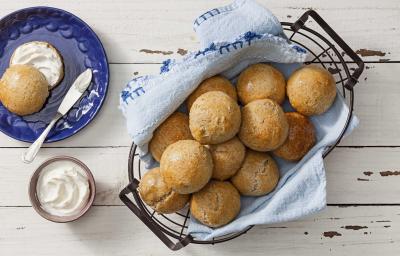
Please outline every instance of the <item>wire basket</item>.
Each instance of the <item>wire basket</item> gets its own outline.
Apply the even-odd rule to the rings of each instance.
[[[340,141],[343,136],[352,116],[354,101],[354,93],[353,88],[357,82],[364,68],[364,63],[359,57],[337,34],[315,11],[309,10],[302,15],[295,23],[282,22],[283,29],[291,41],[307,49],[309,53],[309,58],[304,64],[308,64],[315,63],[321,65],[332,73],[336,81],[336,83],[350,110],[347,119],[346,123],[339,137],[333,145],[325,150],[323,157],[327,156]],[[133,143],[130,152],[128,165],[129,183],[120,193],[120,198],[129,209],[171,250],[179,250],[190,243],[201,244],[212,244],[224,242],[235,238],[249,231],[254,226],[250,226],[240,232],[233,233],[215,238],[209,241],[204,241],[198,240],[187,233],[188,225],[187,225],[190,213],[188,207],[181,211],[174,214],[165,215],[156,213],[143,202],[140,197],[137,190],[142,174],[143,167],[136,151],[137,146]],[[132,200],[127,196],[134,197]],[[308,20],[310,16],[313,20]]]

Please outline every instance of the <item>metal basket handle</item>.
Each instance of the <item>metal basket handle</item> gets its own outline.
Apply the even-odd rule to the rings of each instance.
[[[175,251],[180,249],[184,247],[189,244],[192,240],[192,236],[188,235],[184,237],[176,243],[170,240],[156,225],[153,220],[143,213],[127,196],[130,193],[132,193],[136,202],[139,203],[140,199],[137,189],[139,182],[137,179],[135,179],[130,183],[120,192],[119,196],[122,201],[152,232],[170,249]]]
[[[310,15],[321,27],[325,31],[343,50],[358,66],[350,76],[345,85],[346,89],[352,90],[356,83],[357,83],[358,79],[363,71],[364,67],[364,63],[361,59],[343,40],[322,18],[318,13],[313,10],[309,10],[303,14],[291,27],[294,32],[296,32],[302,28],[305,24]]]

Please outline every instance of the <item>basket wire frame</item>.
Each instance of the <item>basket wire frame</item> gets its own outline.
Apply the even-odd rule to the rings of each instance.
[[[310,59],[303,64],[316,64],[321,65],[335,76],[336,83],[350,110],[347,119],[346,123],[337,141],[324,152],[323,156],[326,157],[340,141],[344,134],[350,122],[352,116],[354,104],[354,94],[353,87],[357,82],[364,68],[364,64],[360,58],[354,52],[332,29],[315,11],[311,10],[306,12],[294,23],[282,22],[283,28],[290,41],[304,47],[310,54]],[[187,225],[190,214],[188,207],[182,211],[167,216],[163,214],[159,214],[144,204],[137,192],[137,188],[142,175],[142,165],[137,152],[137,146],[132,143],[128,165],[128,171],[130,184],[120,193],[120,198],[151,230],[158,237],[172,250],[178,250],[190,243],[201,244],[215,244],[231,240],[249,231],[254,226],[250,226],[240,232],[230,234],[215,238],[209,241],[198,240],[187,233],[188,225]],[[322,32],[318,32],[305,25],[310,16],[317,22],[317,28]],[[132,194],[136,205],[127,197]],[[170,239],[177,240],[174,242]]]

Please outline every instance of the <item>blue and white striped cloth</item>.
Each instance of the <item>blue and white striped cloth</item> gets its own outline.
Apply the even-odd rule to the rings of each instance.
[[[135,144],[139,147],[141,159],[146,162],[148,167],[152,167],[156,164],[148,150],[148,143],[151,139],[154,131],[167,117],[178,109],[185,111],[184,101],[204,79],[220,73],[234,82],[242,70],[253,63],[268,62],[274,65],[287,76],[305,61],[307,54],[304,49],[288,41],[278,20],[271,12],[252,0],[238,0],[229,5],[208,11],[195,20],[194,28],[200,39],[201,50],[189,54],[181,60],[165,60],[158,75],[139,77],[129,82],[127,86],[121,93],[120,108],[126,118],[128,131]],[[337,139],[346,122],[348,109],[343,99],[339,96],[329,111],[322,115],[310,118],[316,127],[318,143],[299,163],[290,163],[277,159],[281,174],[281,180],[274,192],[262,197],[241,197],[241,211],[239,217],[226,226],[216,229],[209,228],[191,218],[189,222],[189,232],[198,239],[207,240],[222,235],[242,230],[250,225],[274,223],[296,219],[323,209],[326,204],[326,181],[322,155],[324,150]],[[350,124],[348,132],[356,126],[358,122],[355,117]],[[290,105],[286,102],[284,108],[290,111]]]

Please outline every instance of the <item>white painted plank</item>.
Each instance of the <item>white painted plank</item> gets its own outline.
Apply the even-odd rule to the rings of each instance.
[[[377,64],[368,64],[366,69],[355,89],[355,112],[360,119],[360,125],[352,135],[342,141],[342,145],[351,146],[400,145],[400,138],[398,130],[400,126],[400,116],[398,112],[400,105],[398,98],[400,88],[395,74],[400,68],[400,63],[379,63]],[[127,65],[111,65],[111,75],[110,88],[104,105],[98,116],[95,119],[87,128],[72,137],[60,142],[45,145],[50,147],[81,146],[129,146],[131,142],[126,130],[125,121],[121,113],[118,109],[119,99],[119,94],[124,86],[135,74],[139,75],[152,74],[157,73],[159,69],[159,64],[131,64]],[[0,147],[23,147],[28,144],[11,139],[0,132]]]
[[[328,204],[358,204],[395,203],[400,204],[400,186],[397,186],[400,182],[400,157],[400,148],[336,148],[326,160]],[[34,170],[47,158],[59,155],[68,155],[76,157],[86,163],[93,173],[97,184],[97,192],[95,204],[100,205],[122,205],[118,197],[119,192],[128,184],[128,178],[127,168],[129,148],[124,147],[120,148],[63,148],[43,149],[34,163],[27,165],[19,161],[23,149],[19,148],[9,149],[0,149],[1,160],[0,165],[1,174],[0,185],[0,206],[29,206],[28,187],[30,177]]]
[[[400,251],[400,229],[398,224],[400,220],[400,207],[350,207],[346,208],[330,207],[322,212],[298,221],[266,226],[257,226],[246,234],[232,241],[214,245],[189,245],[180,251],[176,252],[169,251],[126,207],[94,207],[79,221],[67,224],[55,224],[44,220],[36,214],[32,208],[0,208],[0,250],[3,255],[112,255],[116,256],[123,255],[244,255],[293,255],[293,251],[298,255],[398,255]]]
[[[122,204],[118,197],[119,192],[128,184],[128,173],[127,171],[129,148],[125,147],[122,148],[71,148],[49,149],[43,149],[33,163],[28,165],[23,163],[20,159],[23,149],[19,148],[9,149],[0,149],[3,154],[0,163],[1,176],[0,183],[1,184],[0,193],[0,206],[23,206],[30,205],[28,194],[28,189],[30,178],[36,168],[48,158],[61,155],[66,155],[75,157],[83,161],[93,173],[96,183],[96,192],[95,204],[106,205]]]
[[[366,203],[400,203],[399,197],[400,191],[400,171],[400,148],[337,148],[325,159],[327,178],[327,200],[329,204],[336,204],[345,203],[349,204]]]
[[[161,0],[151,1],[103,0],[100,4],[95,0],[82,1],[42,1],[23,0],[11,2],[6,0],[0,0],[0,16],[3,16],[17,9],[35,5],[48,5],[62,8],[75,14],[90,24],[99,35],[106,48],[110,61],[116,63],[129,63],[160,62],[167,58],[180,57],[179,49],[194,50],[198,49],[198,40],[192,28],[193,20],[207,10],[232,2],[227,0],[213,0],[201,1],[191,0],[169,1]],[[399,30],[400,24],[400,6],[397,0],[375,1],[371,0],[365,1],[352,1],[340,0],[329,3],[314,0],[300,1],[290,0],[278,1],[258,0],[265,6],[270,8],[281,21],[294,21],[309,8],[317,10],[326,20],[345,40],[354,49],[367,49],[381,51],[386,56],[377,56],[365,57],[366,60],[376,60],[383,59],[400,60],[400,50],[398,50],[396,38],[400,38]],[[157,51],[160,53],[145,53],[149,51]],[[309,25],[313,25],[313,21]]]
[[[400,64],[380,64],[367,64],[364,73],[360,79],[360,83],[354,88],[355,92],[355,114],[360,118],[360,125],[352,134],[343,140],[342,145],[371,146],[381,145],[390,146],[396,146],[400,145],[400,135],[399,131],[400,123],[400,114],[399,116],[400,103],[398,96],[400,92],[399,82],[396,75],[400,69]]]

